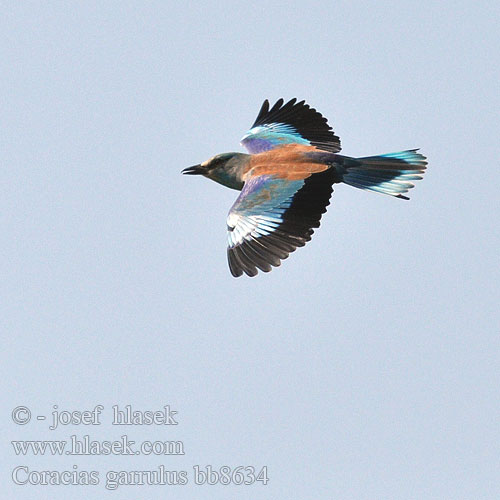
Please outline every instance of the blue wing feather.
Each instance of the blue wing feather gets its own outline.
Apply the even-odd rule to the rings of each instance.
[[[241,143],[250,153],[254,154],[259,153],[287,144],[298,144],[311,145],[310,141],[304,138],[292,127],[286,124],[274,123],[266,126],[258,126],[251,129],[243,136]]]
[[[296,180],[292,181],[283,179],[279,179],[269,175],[263,175],[249,179],[245,184],[240,194],[231,208],[230,213],[235,213],[253,215],[262,215],[272,213],[275,208],[280,207],[289,198],[295,194],[304,184],[304,180]]]
[[[270,110],[267,99],[263,104],[258,116],[252,127],[242,138],[241,143],[251,154],[260,153],[287,144],[295,144],[312,145],[326,151],[337,152],[341,150],[340,139],[334,133],[327,121],[319,112],[312,108],[303,101],[297,103],[295,98],[284,104],[283,99],[279,99]]]
[[[257,268],[265,272],[270,271],[272,266],[279,266],[281,261],[298,247],[303,246],[310,240],[315,228],[319,226],[321,216],[326,210],[332,190],[332,184],[336,179],[331,169],[302,180],[294,180],[280,179],[270,175],[257,176],[248,180],[230,211],[227,219],[228,233],[228,262],[233,276],[239,276],[244,273],[254,277],[257,273]]]

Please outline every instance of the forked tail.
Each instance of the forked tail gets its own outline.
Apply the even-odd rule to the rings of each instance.
[[[344,169],[342,180],[347,184],[364,190],[368,190],[389,195],[408,200],[409,198],[403,194],[414,187],[413,181],[422,179],[427,164],[426,157],[414,150],[410,150],[376,156],[355,158],[344,157],[343,165]]]

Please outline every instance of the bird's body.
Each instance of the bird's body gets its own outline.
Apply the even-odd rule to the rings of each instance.
[[[426,168],[425,157],[413,150],[370,157],[356,158],[340,155],[340,142],[323,116],[303,102],[296,103],[294,98],[286,104],[281,99],[270,109],[266,99],[252,128],[241,140],[250,153],[225,153],[217,155],[203,163],[183,170],[187,174],[200,174],[227,187],[241,191],[228,216],[228,258],[230,270],[234,276],[248,275],[255,276],[259,269],[267,273],[298,247],[309,241],[329,203],[333,184],[342,182],[360,188],[407,199],[404,195],[413,185],[412,181],[420,179]]]
[[[206,174],[208,178],[233,189],[241,190],[245,182],[252,177],[263,175],[273,175],[278,176],[282,179],[293,180],[302,179],[312,174],[326,170],[329,166],[325,161],[333,161],[337,155],[333,154],[323,153],[314,146],[306,146],[295,144],[288,144],[278,148],[253,155],[242,153],[226,153],[216,156],[228,160],[219,168],[214,168]],[[213,162],[214,158],[207,161]],[[201,167],[206,165],[202,162]]]

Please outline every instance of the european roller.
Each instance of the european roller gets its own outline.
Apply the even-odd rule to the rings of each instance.
[[[271,107],[266,99],[251,129],[243,136],[241,143],[250,153],[231,152],[219,154],[202,163],[182,170],[183,174],[200,175],[240,192],[227,217],[228,241],[227,257],[231,274],[237,278],[244,273],[249,276],[256,276],[259,270],[269,272],[298,247],[304,246],[310,239],[329,203],[334,184],[343,183],[361,189],[408,200],[406,193],[414,186],[413,182],[422,178],[427,165],[426,158],[415,149],[375,156],[355,158],[338,154],[341,149],[340,140],[322,115],[303,101],[291,100],[285,104],[282,98]]]

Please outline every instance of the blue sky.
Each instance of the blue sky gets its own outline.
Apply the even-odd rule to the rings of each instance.
[[[498,157],[499,91],[497,5],[489,2],[227,2],[4,2],[0,28],[2,192],[0,223],[2,241],[0,326],[3,332],[2,465],[8,498],[96,498],[254,499],[492,498],[500,496],[498,402],[499,304]],[[224,151],[240,150],[239,139],[254,121],[263,99],[303,98],[325,115],[342,141],[344,155],[363,156],[420,147],[430,166],[407,202],[336,185],[330,207],[312,241],[270,274],[232,279],[226,264],[226,215],[237,193],[205,179],[181,176],[180,170]],[[178,412],[178,427],[140,426],[125,429],[131,440],[183,440],[185,456],[15,456],[9,440],[62,440],[88,433],[96,440],[118,440],[125,431],[110,424],[112,406],[129,404],[139,410],[157,410],[168,404]],[[153,470],[159,466],[192,472],[194,465],[268,467],[269,484],[245,486],[121,486],[111,494],[104,486],[108,470]],[[36,415],[50,416],[54,405],[67,410],[90,410],[100,403],[104,408],[101,426],[67,426],[51,431],[37,420],[22,427],[11,422],[11,409],[24,404]],[[102,481],[96,486],[23,486],[12,483],[11,471],[20,464],[36,470],[98,470]]]

